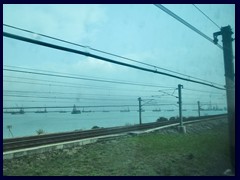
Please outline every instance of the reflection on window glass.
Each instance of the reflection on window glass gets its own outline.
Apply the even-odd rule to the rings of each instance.
[[[235,167],[235,28],[235,5],[223,4],[166,4],[162,5],[143,4],[77,4],[71,5],[3,4],[3,128],[4,152],[3,175],[62,175],[81,176],[85,175],[114,176],[124,175],[137,176],[195,176],[210,175],[223,176],[234,175]]]

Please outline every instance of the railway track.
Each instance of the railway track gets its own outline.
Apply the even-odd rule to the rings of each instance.
[[[146,123],[141,125],[125,126],[109,128],[102,128],[83,131],[78,131],[59,133],[48,134],[24,137],[5,139],[3,139],[3,151],[6,152],[8,151],[22,149],[27,148],[56,143],[78,140],[106,135],[124,133],[133,131],[137,131],[149,129],[173,124],[180,122],[176,120],[173,121],[166,121],[160,122]],[[205,120],[213,120],[226,117],[226,113],[221,115],[208,116],[192,120],[193,119],[185,120],[184,123],[193,123],[194,121]]]

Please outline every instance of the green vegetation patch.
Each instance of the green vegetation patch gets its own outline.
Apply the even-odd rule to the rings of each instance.
[[[153,133],[130,137],[123,137],[112,140],[99,142],[70,149],[61,150],[48,153],[41,154],[18,158],[10,160],[4,160],[3,165],[3,175],[14,175],[19,176],[23,175],[61,176],[116,176],[114,175],[122,176],[126,175],[131,176],[160,176],[189,175],[193,176],[212,175],[222,175],[225,170],[231,167],[229,158],[228,131],[227,124],[222,124],[199,133],[181,134],[176,133],[170,134]]]

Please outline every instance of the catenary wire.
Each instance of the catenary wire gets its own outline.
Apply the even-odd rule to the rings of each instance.
[[[30,84],[39,85],[50,86],[63,87],[67,88],[72,87],[81,89],[84,88],[90,88],[88,87],[79,86],[67,85],[69,86],[56,84],[42,83],[31,82],[15,81],[7,80],[3,80],[3,82],[17,83]],[[108,91],[113,89],[115,91],[128,91],[129,93],[129,89],[125,89],[119,88],[115,89],[111,88],[112,89],[108,88],[109,89],[103,88],[96,88],[96,87],[93,89],[97,89],[106,91],[106,90]],[[158,91],[150,90],[144,90],[140,89],[136,89],[133,91],[148,92],[156,92]],[[64,82],[63,84],[65,84]],[[91,85],[90,87],[92,87]]]
[[[199,11],[208,19],[216,26],[220,29],[222,28],[218,25],[207,15],[198,7],[194,4],[192,5]]]
[[[6,67],[12,67],[21,69],[34,70],[34,72],[40,71],[41,72],[48,72],[61,75],[75,75],[72,77],[78,77],[78,79],[84,80],[95,81],[111,83],[116,83],[121,84],[132,85],[143,86],[154,87],[169,88],[173,88],[175,87],[164,86],[162,85],[148,84],[136,82],[132,82],[120,80],[113,80],[101,78],[91,77],[90,76],[86,77],[74,74],[62,73],[54,71],[36,70],[38,69],[25,68],[13,66],[11,66],[3,65]]]
[[[157,7],[162,10],[166,13],[168,14],[183,24],[197,33],[212,43],[215,44],[213,40],[209,37],[196,28],[192,25],[187,22],[177,15],[162,5],[160,4],[153,4]],[[217,44],[217,45],[220,49],[224,49],[223,48],[221,45]]]
[[[32,31],[17,27],[11,25],[3,24],[4,26],[23,31],[45,37],[51,39],[52,39],[69,44],[79,46],[85,48],[87,48],[94,51],[99,52],[113,56],[124,59],[130,61],[145,65],[151,67],[158,69],[164,70],[170,72],[181,75],[185,76],[189,78],[195,79],[207,82],[212,83],[212,82],[198,78],[188,75],[174,71],[164,68],[154,65],[147,63],[142,62],[140,61],[134,60],[130,58],[125,57],[111,53],[97,49],[89,47],[89,46],[82,45],[75,43],[71,42],[61,39],[46,35],[39,33],[34,32]],[[215,82],[214,84],[216,84]]]
[[[212,84],[202,82],[189,79],[174,75],[167,73],[162,72],[155,70],[145,68],[138,66],[133,65],[121,62],[107,58],[100,56],[77,50],[69,48],[56,45],[44,42],[39,41],[24,37],[16,35],[9,33],[3,32],[3,36],[31,43],[47,47],[65,51],[78,54],[88,56],[97,59],[124,66],[148,72],[159,74],[167,76],[174,78],[180,79],[182,80],[191,82],[208,86],[218,89],[222,90],[226,90],[224,88],[218,87]],[[43,75],[54,76],[56,77],[57,75],[42,73],[36,73],[30,72],[33,74]],[[11,70],[16,72],[18,72],[15,70]],[[66,76],[60,76],[63,77],[68,77]],[[58,77],[60,77],[59,74]],[[20,72],[22,71],[17,71]]]

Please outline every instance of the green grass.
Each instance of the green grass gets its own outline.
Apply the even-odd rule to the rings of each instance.
[[[228,136],[227,125],[222,124],[216,127],[197,134],[152,134],[130,137],[122,138],[115,140],[92,144],[83,146],[69,152],[66,150],[26,157],[10,160],[4,160],[3,164],[4,166],[3,175],[31,175],[64,176],[68,175],[73,176],[122,176],[126,175],[133,176],[151,176],[194,175],[221,175],[226,169],[230,167],[228,148]]]

